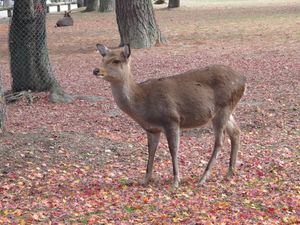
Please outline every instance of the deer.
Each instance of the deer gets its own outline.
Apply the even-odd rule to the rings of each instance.
[[[228,66],[222,65],[212,65],[199,69],[195,69],[179,74],[167,77],[163,77],[158,79],[150,79],[140,83],[135,82],[130,67],[131,57],[131,50],[129,45],[111,49],[106,46],[98,43],[96,46],[102,57],[102,63],[100,67],[93,70],[93,75],[100,77],[109,82],[111,87],[113,97],[118,107],[141,126],[147,132],[148,152],[148,158],[145,177],[143,181],[143,185],[148,185],[151,180],[152,182],[154,157],[160,140],[161,133],[165,134],[172,160],[173,176],[173,185],[175,188],[179,187],[180,179],[178,161],[178,155],[181,129],[190,129],[202,126],[210,122],[212,124],[214,136],[214,145],[212,154],[202,175],[199,180],[199,185],[202,186],[209,177],[213,166],[223,145],[224,134],[227,133],[231,143],[231,149],[229,167],[227,176],[232,177],[235,173],[238,152],[240,147],[240,130],[233,116],[233,112],[244,93],[246,85],[246,77],[236,72]]]
[[[64,16],[63,18],[58,20],[56,24],[56,27],[71,26],[73,26],[73,18],[71,16],[69,10],[68,12],[66,11],[64,12]]]

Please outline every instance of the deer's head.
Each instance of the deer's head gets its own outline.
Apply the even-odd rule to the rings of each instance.
[[[70,12],[71,11],[65,11],[64,13],[64,17],[71,17]]]
[[[127,75],[130,73],[130,53],[131,55],[130,46],[128,45],[124,45],[123,47],[115,49],[110,49],[107,47],[101,44],[97,44],[96,46],[99,52],[102,56],[102,64],[100,68],[95,68],[93,72],[94,75],[102,78],[110,82],[121,82],[125,80]]]

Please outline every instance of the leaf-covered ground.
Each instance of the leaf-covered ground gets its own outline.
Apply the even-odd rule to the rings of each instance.
[[[139,184],[144,175],[147,157],[146,136],[140,127],[118,110],[113,100],[107,83],[92,76],[92,70],[99,65],[101,58],[94,48],[97,42],[117,47],[119,39],[114,14],[74,13],[74,27],[53,28],[60,15],[49,15],[48,20],[48,42],[54,74],[67,92],[101,96],[103,100],[95,102],[78,100],[70,104],[52,104],[47,101],[47,94],[34,94],[34,103],[30,105],[25,98],[8,106],[7,133],[0,138],[0,224],[296,224],[300,223],[300,129],[299,125],[300,111],[300,4],[296,1],[277,1],[271,4],[249,4],[228,4],[205,4],[192,8],[185,6],[175,10],[157,9],[156,16],[160,27],[169,44],[148,49],[133,50],[132,69],[137,81],[174,74],[198,67],[219,63],[228,65],[247,76],[248,85],[247,92],[236,111],[235,116],[242,130],[242,147],[239,153],[238,175],[231,180],[226,180],[230,145],[226,143],[210,178],[203,188],[197,185],[199,177],[203,171],[212,151],[212,133],[210,127],[181,132],[180,167],[182,182],[178,189],[173,189],[170,158],[165,139],[161,141],[155,160],[155,180],[148,188]],[[0,67],[6,89],[10,88],[10,79],[7,44],[8,22],[1,21]]]

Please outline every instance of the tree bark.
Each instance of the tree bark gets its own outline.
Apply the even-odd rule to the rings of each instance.
[[[88,0],[87,3],[87,7],[85,11],[88,12],[93,11],[106,12],[110,12],[114,10],[115,8],[115,0]]]
[[[120,46],[127,44],[134,48],[141,48],[150,47],[158,43],[163,43],[166,41],[162,36],[154,15],[154,11],[153,6],[151,0],[132,0],[128,1],[120,0],[116,0],[116,12],[118,27],[120,35]]]
[[[1,78],[1,73],[0,76],[0,136],[3,132],[4,134],[5,128],[5,123],[6,113],[5,109],[6,105],[5,102],[4,91]]]
[[[110,12],[114,10],[115,8],[115,0],[100,0],[99,12]]]
[[[180,7],[180,0],[169,0],[168,7],[169,8],[173,8]]]
[[[46,0],[15,0],[13,17],[12,17],[9,36],[10,60],[11,71],[13,80],[12,87],[13,92],[27,91],[30,90],[34,92],[50,91],[50,93],[60,95],[60,102],[70,102],[73,98],[64,92],[54,77],[51,66],[48,53],[46,31]]]

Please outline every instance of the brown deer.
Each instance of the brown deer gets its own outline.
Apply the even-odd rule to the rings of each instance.
[[[64,12],[64,16],[63,18],[58,20],[56,24],[56,27],[73,26],[73,19],[70,14],[71,13],[66,11]]]
[[[151,79],[141,83],[136,83],[133,79],[130,67],[130,56],[131,52],[128,44],[120,48],[110,49],[103,45],[97,43],[97,48],[103,57],[101,67],[94,69],[93,74],[110,82],[112,93],[117,105],[127,114],[139,124],[140,124],[147,133],[148,143],[148,160],[146,173],[144,184],[148,184],[152,178],[153,164],[155,154],[160,138],[161,132],[165,133],[172,159],[174,180],[173,187],[178,187],[180,181],[178,163],[178,156],[180,132],[180,128],[193,128],[198,127],[212,121],[215,140],[213,152],[211,157],[199,183],[203,184],[209,176],[218,154],[223,144],[223,136],[225,131],[228,134],[231,142],[231,149],[230,162],[228,174],[230,176],[234,174],[237,155],[240,143],[240,131],[232,115],[237,104],[243,95],[245,88],[246,77],[240,75],[227,66],[219,65],[214,65],[201,69],[197,69],[173,76],[156,79]]]

